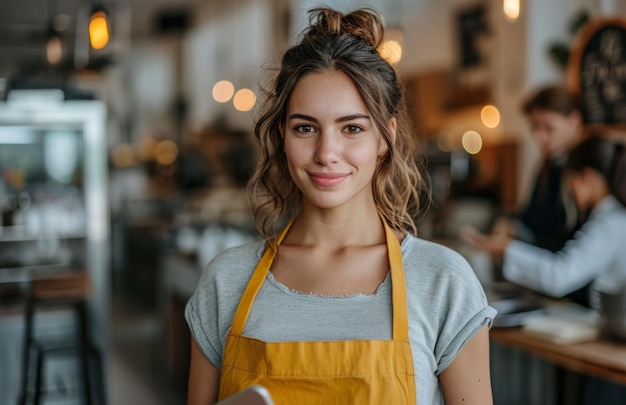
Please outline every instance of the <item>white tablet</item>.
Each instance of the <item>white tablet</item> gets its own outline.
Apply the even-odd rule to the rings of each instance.
[[[274,405],[268,390],[264,387],[259,385],[254,385],[217,403],[216,405]]]

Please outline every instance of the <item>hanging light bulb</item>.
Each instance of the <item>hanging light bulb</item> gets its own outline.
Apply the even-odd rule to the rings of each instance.
[[[91,48],[98,50],[103,48],[109,43],[110,35],[109,24],[105,10],[101,6],[94,9],[91,15],[89,25],[89,37]]]
[[[46,44],[46,56],[48,63],[52,65],[56,65],[60,63],[62,59],[63,55],[63,48],[61,38],[58,32],[51,26],[49,30],[47,43]]]
[[[515,21],[519,18],[520,14],[520,4],[521,0],[503,0],[503,12],[508,21]]]
[[[61,61],[63,57],[63,46],[61,36],[61,32],[67,28],[67,25],[61,24],[63,18],[69,16],[61,14],[56,14],[56,1],[53,1],[49,11],[50,15],[48,27],[46,46],[46,59],[50,65],[58,65]]]

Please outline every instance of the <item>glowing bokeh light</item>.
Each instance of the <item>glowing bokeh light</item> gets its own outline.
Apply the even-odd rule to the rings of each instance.
[[[520,0],[503,0],[503,12],[508,21],[515,21],[519,18],[520,14]]]
[[[478,132],[471,130],[464,133],[462,137],[462,145],[466,152],[470,154],[476,154],[480,152],[482,148],[483,143],[482,138]]]
[[[488,128],[495,128],[499,125],[500,121],[500,112],[495,106],[491,105],[485,105],[481,110],[481,119],[483,124]]]
[[[97,50],[104,48],[108,44],[109,40],[109,31],[108,22],[106,16],[104,12],[100,11],[93,14],[90,20],[89,27],[89,35],[90,43],[93,48]]]
[[[256,102],[256,97],[255,93],[251,90],[246,88],[244,88],[237,91],[234,96],[233,101],[234,107],[239,111],[245,112],[251,110],[254,106]]]
[[[212,93],[214,100],[220,103],[225,103],[229,101],[233,97],[234,91],[234,85],[230,81],[226,80],[219,81],[213,86]]]
[[[63,53],[63,48],[61,40],[59,36],[55,35],[48,39],[46,46],[46,54],[48,63],[52,65],[56,65],[60,63],[62,59]]]
[[[402,46],[398,41],[394,40],[386,40],[381,43],[378,48],[378,51],[383,59],[385,59],[389,64],[394,65],[398,63],[402,57]]]
[[[178,149],[177,145],[173,142],[168,140],[164,140],[157,143],[155,150],[155,158],[157,162],[162,165],[168,165],[172,163],[177,159],[178,153]]]

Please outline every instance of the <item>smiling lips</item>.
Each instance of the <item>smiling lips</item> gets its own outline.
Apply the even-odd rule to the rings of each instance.
[[[345,180],[349,175],[341,173],[309,173],[311,180],[317,185],[323,187],[330,187],[335,186],[339,184]]]

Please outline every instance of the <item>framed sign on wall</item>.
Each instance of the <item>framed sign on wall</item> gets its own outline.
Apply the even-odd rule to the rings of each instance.
[[[572,47],[572,51],[568,65],[568,84],[571,89],[580,96],[584,123],[587,127],[611,129],[621,132],[626,131],[626,18],[608,18],[593,20],[583,27]]]

